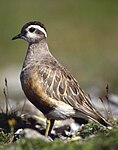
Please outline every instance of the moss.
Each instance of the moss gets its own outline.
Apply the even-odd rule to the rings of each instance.
[[[95,135],[92,137],[88,136],[85,138],[80,140],[68,142],[66,141],[63,142],[62,140],[58,139],[52,142],[45,142],[40,139],[26,139],[18,140],[15,142],[8,145],[4,146],[5,147],[0,149],[3,150],[8,150],[12,149],[21,150],[36,150],[40,149],[47,150],[49,149],[54,150],[58,150],[62,149],[67,150],[72,150],[76,149],[83,150],[106,150],[104,149],[111,150],[117,150],[118,144],[118,140],[117,142],[118,136],[118,128],[116,128],[110,131],[105,134],[103,133],[105,132],[98,131],[96,135],[92,134],[93,135]]]
[[[2,145],[6,144],[10,142],[10,138],[14,136],[13,135],[12,133],[4,133],[2,129],[0,132],[0,145]]]

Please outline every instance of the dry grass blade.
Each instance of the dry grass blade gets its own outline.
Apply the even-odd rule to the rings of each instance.
[[[108,111],[106,107],[106,105],[103,98],[101,97],[98,98],[101,100],[101,101],[103,105],[105,112],[105,113],[107,117],[108,120]]]
[[[107,83],[105,90],[105,96],[104,94],[103,98],[99,97],[104,107],[104,109],[106,113],[107,119],[112,118],[113,118],[113,117],[110,105],[109,94],[109,87]]]
[[[109,96],[109,87],[107,83],[106,89],[106,93],[105,97],[107,102],[108,109],[107,110],[108,113],[107,114],[108,118],[113,118],[112,110],[111,110]]]
[[[25,107],[26,103],[26,97],[25,100],[21,110],[20,116],[21,116]]]
[[[8,113],[9,109],[8,108],[10,107],[7,107],[11,105],[8,103],[9,92],[8,91],[8,85],[7,78],[5,78],[5,89],[4,87],[3,91],[5,98],[5,103],[6,109],[6,113]]]

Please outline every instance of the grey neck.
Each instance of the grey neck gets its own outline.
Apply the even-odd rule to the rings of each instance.
[[[48,45],[46,39],[43,39],[37,43],[35,43],[29,44],[26,56],[23,67],[26,67],[28,65],[32,65],[38,62],[39,64],[42,60],[43,59],[44,59],[52,55],[51,54],[49,51]]]

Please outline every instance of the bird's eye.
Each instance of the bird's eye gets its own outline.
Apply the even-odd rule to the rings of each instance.
[[[32,33],[35,31],[35,28],[32,27],[28,30]]]

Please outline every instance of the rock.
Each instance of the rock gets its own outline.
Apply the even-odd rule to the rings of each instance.
[[[48,137],[41,135],[38,131],[28,128],[24,128],[26,129],[21,130],[23,129],[19,129],[15,132],[15,136],[19,136],[21,138],[28,138],[35,139],[39,138],[47,142],[48,141],[50,141]]]

